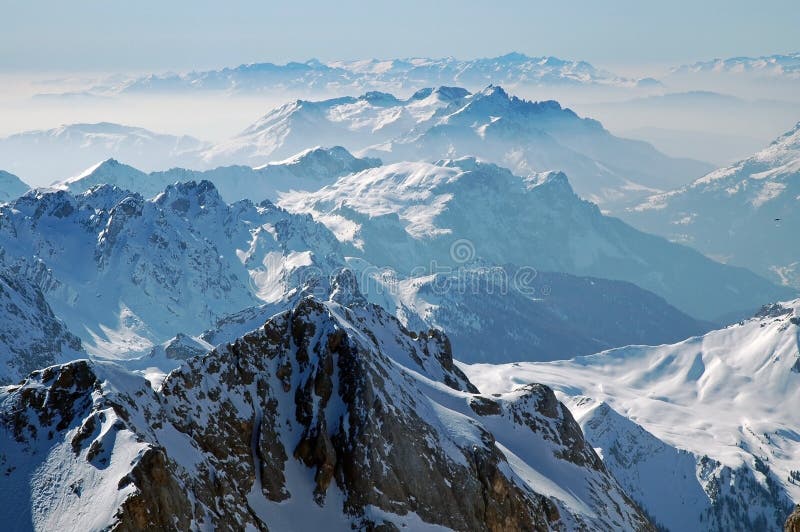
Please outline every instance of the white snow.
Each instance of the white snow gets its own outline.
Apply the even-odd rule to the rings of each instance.
[[[782,304],[790,313],[772,317],[760,317],[672,345],[626,347],[571,360],[546,363],[520,363],[501,365],[461,365],[462,369],[483,393],[504,393],[529,382],[540,382],[554,387],[580,418],[592,419],[591,412],[604,402],[624,417],[644,428],[656,438],[676,449],[688,451],[697,457],[708,456],[733,469],[743,466],[754,468],[756,457],[767,463],[775,478],[794,500],[800,500],[800,487],[788,481],[789,474],[800,462],[800,449],[797,445],[797,428],[800,424],[800,411],[795,407],[800,399],[800,325],[791,321],[800,321],[800,299]],[[646,470],[656,478],[633,479],[641,496],[649,499],[648,488],[669,470],[653,461]],[[610,446],[613,437],[622,438],[629,429],[619,425],[619,429],[610,428],[604,441]],[[648,442],[649,435],[637,435],[637,445],[663,445]],[[687,499],[686,504],[698,506]]]

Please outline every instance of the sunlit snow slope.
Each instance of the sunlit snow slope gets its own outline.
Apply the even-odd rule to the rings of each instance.
[[[732,528],[779,530],[794,502],[800,501],[800,436],[797,429],[800,423],[800,299],[767,307],[750,320],[672,345],[626,347],[568,361],[490,366],[486,365],[464,366],[466,373],[484,393],[503,392],[534,380],[553,386],[574,411],[593,445],[599,448],[612,471],[655,520],[674,530],[724,530]]]

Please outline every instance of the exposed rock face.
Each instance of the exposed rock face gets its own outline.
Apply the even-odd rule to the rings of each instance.
[[[293,212],[308,212],[334,232],[343,246],[343,253],[411,277],[436,273],[458,274],[474,260],[485,266],[512,265],[515,271],[505,286],[524,289],[527,296],[533,269],[630,282],[661,297],[681,311],[701,319],[715,321],[720,315],[734,313],[748,315],[765,301],[793,298],[795,291],[774,285],[751,272],[719,264],[691,249],[639,231],[613,217],[607,216],[594,204],[575,194],[565,174],[552,172],[521,177],[504,168],[468,157],[438,161],[393,163],[341,178],[335,183],[314,192],[289,192],[282,196],[279,205]],[[453,246],[466,240],[469,244],[458,248]],[[458,281],[448,280],[451,287]]]
[[[800,334],[792,320],[800,315],[800,299],[765,306],[754,318],[679,343],[656,346],[630,346],[570,360],[544,363],[515,363],[504,365],[460,365],[461,370],[485,393],[501,393],[517,389],[521,382],[542,382],[552,387],[578,421],[584,437],[603,459],[604,465],[659,529],[684,532],[781,531],[800,497],[800,455],[796,427],[800,426],[800,389],[798,385]],[[557,403],[542,396],[536,408],[541,413],[552,411],[551,404]],[[582,459],[579,448],[566,446],[561,452],[570,452],[574,461]],[[484,411],[491,406],[472,404]]]
[[[800,505],[798,505],[793,512],[789,517],[786,522],[785,527],[785,532],[800,532]]]
[[[186,335],[182,333],[178,333],[175,337],[164,343],[152,349],[148,355],[148,358],[152,359],[160,357],[164,357],[171,360],[185,360],[192,357],[202,355],[208,352],[213,347],[207,344]]]
[[[266,201],[256,205],[249,201],[226,204],[210,181],[170,184],[156,197],[149,200],[111,185],[99,185],[76,197],[66,191],[36,190],[8,204],[0,204],[0,261],[23,272],[38,285],[54,312],[81,338],[86,349],[93,355],[117,358],[131,354],[144,355],[179,331],[196,335],[226,316],[255,305],[282,300],[286,293],[342,265],[335,236],[307,215],[293,215]]]
[[[359,268],[364,290],[372,302],[379,304],[394,314],[410,329],[434,327],[446,332],[463,363],[493,363],[568,359],[579,355],[596,353],[615,346],[630,345],[658,345],[687,338],[707,331],[713,325],[700,322],[674,308],[661,298],[630,283],[558,273],[479,265],[461,268],[451,274],[441,273],[400,280],[364,261],[352,257],[347,260],[355,268]],[[530,273],[532,278],[521,282],[524,273]]]
[[[44,367],[73,358],[86,357],[80,340],[67,329],[63,322],[56,317],[39,288],[16,272],[0,270],[0,340],[0,385],[19,381],[35,369]]]
[[[29,464],[6,473],[7,484],[32,497],[30,483],[56,465],[67,472],[50,477],[48,500],[60,500],[59,505],[32,506],[30,518],[36,528],[112,528],[122,530],[213,528],[225,530],[302,528],[387,529],[431,523],[458,530],[650,530],[648,521],[625,494],[584,439],[578,425],[548,387],[533,385],[502,396],[482,396],[453,363],[448,339],[438,332],[412,334],[381,309],[367,304],[350,308],[310,297],[235,342],[189,361],[166,377],[160,389],[111,365],[80,361],[34,373],[21,385],[0,390],[0,419],[8,434],[0,443],[1,456],[10,464]],[[84,499],[104,507],[90,518],[79,510]],[[346,274],[334,281],[334,287],[346,286]]]
[[[595,405],[587,398],[581,398],[574,409],[581,420],[586,436],[603,454],[605,463],[626,490],[646,510],[651,507],[650,517],[656,524],[670,530],[728,531],[738,526],[740,530],[779,531],[792,506],[774,473],[764,462],[757,462],[757,473],[744,466],[733,468],[705,455],[696,455],[688,451],[666,444],[630,420],[622,416],[605,403]],[[680,494],[673,499],[657,494],[648,487],[647,474],[662,471],[658,480],[665,491]]]

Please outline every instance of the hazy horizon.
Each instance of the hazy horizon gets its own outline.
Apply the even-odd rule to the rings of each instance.
[[[512,52],[586,62],[601,70],[632,79],[652,77],[670,82],[652,89],[557,84],[507,86],[512,94],[531,99],[553,99],[587,117],[598,119],[613,133],[647,141],[673,156],[696,158],[722,165],[759,149],[800,120],[800,101],[794,83],[777,83],[683,80],[668,78],[671,67],[719,58],[796,53],[795,21],[800,19],[800,3],[784,0],[774,0],[754,6],[747,3],[715,0],[698,5],[687,0],[658,4],[623,0],[607,5],[585,0],[556,4],[515,0],[498,5],[445,1],[429,4],[416,0],[393,6],[353,0],[330,4],[315,0],[301,6],[268,4],[247,0],[224,4],[183,0],[165,4],[149,0],[132,4],[109,4],[94,0],[72,5],[54,1],[20,3],[0,0],[7,25],[0,40],[0,97],[0,138],[30,130],[48,130],[66,124],[112,122],[174,135],[190,135],[212,143],[229,139],[274,107],[294,98],[318,99],[360,93],[360,87],[306,88],[253,92],[193,90],[171,93],[152,92],[133,94],[116,91],[95,91],[91,88],[151,74],[188,73],[265,62],[282,65],[288,62],[453,57],[462,60],[498,57]],[[681,107],[654,100],[642,107],[639,98],[706,89],[742,99],[711,108]],[[41,177],[20,175],[33,184],[45,184],[68,175]],[[384,89],[404,97],[419,87],[412,84]],[[0,168],[14,171],[16,161],[0,161]],[[709,144],[700,149],[697,135],[706,136]]]
[[[756,4],[716,0],[698,3],[685,0],[657,3],[620,0],[611,5],[584,0],[556,4],[513,0],[498,4],[470,4],[449,0],[432,4],[415,0],[397,6],[350,0],[332,4],[316,0],[299,5],[277,5],[247,0],[223,4],[208,1],[142,2],[121,5],[92,0],[77,4],[49,1],[25,3],[3,0],[3,12],[7,25],[0,37],[0,49],[15,51],[0,55],[0,72],[108,72],[192,70],[264,61],[280,63],[310,59],[333,60],[422,56],[471,58],[500,55],[513,50],[530,55],[551,55],[607,65],[684,63],[704,59],[796,51],[795,28],[800,15],[800,4],[790,0],[772,0]]]

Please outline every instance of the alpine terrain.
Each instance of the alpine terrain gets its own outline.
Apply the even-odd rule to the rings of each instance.
[[[776,282],[796,288],[800,287],[800,246],[790,244],[796,239],[800,220],[798,201],[800,197],[800,122],[794,128],[754,155],[731,166],[716,170],[681,188],[651,197],[625,214],[625,218],[638,227],[693,246],[710,256],[728,263],[744,266]]]
[[[36,372],[19,385],[0,389],[4,479],[2,486],[4,523],[13,527],[132,530],[173,528],[272,529],[330,527],[497,530],[516,529],[653,529],[643,512],[627,497],[586,440],[569,411],[546,386],[534,385],[504,395],[482,396],[454,364],[447,337],[435,331],[412,334],[392,317],[334,282],[333,300],[324,302],[310,297],[234,342],[183,364],[155,387],[109,363],[78,361]]]
[[[800,2],[642,2],[616,10],[600,2],[256,2],[71,2],[4,4],[0,74],[0,532],[328,532],[800,532],[800,55],[795,50]]]
[[[653,347],[631,346],[571,360],[546,363],[518,363],[501,366],[478,365],[461,367],[484,393],[510,392],[533,378],[552,387],[575,414],[591,445],[597,449],[612,472],[657,525],[672,530],[780,530],[800,495],[798,412],[794,406],[800,398],[800,299],[766,306],[751,319],[674,344]]]
[[[389,162],[475,156],[500,164],[522,174],[560,169],[570,175],[579,194],[611,210],[666,187],[683,184],[711,169],[706,163],[667,157],[646,143],[615,137],[594,120],[583,118],[554,101],[533,102],[512,96],[499,86],[491,85],[473,94],[464,88],[442,86],[436,89],[421,89],[405,100],[388,93],[369,92],[357,97],[343,97],[321,101],[297,100],[271,111],[236,137],[206,150],[203,156],[206,163],[227,164],[236,161],[257,165],[295,153],[309,144],[328,145],[340,144],[357,153],[368,154]]]

